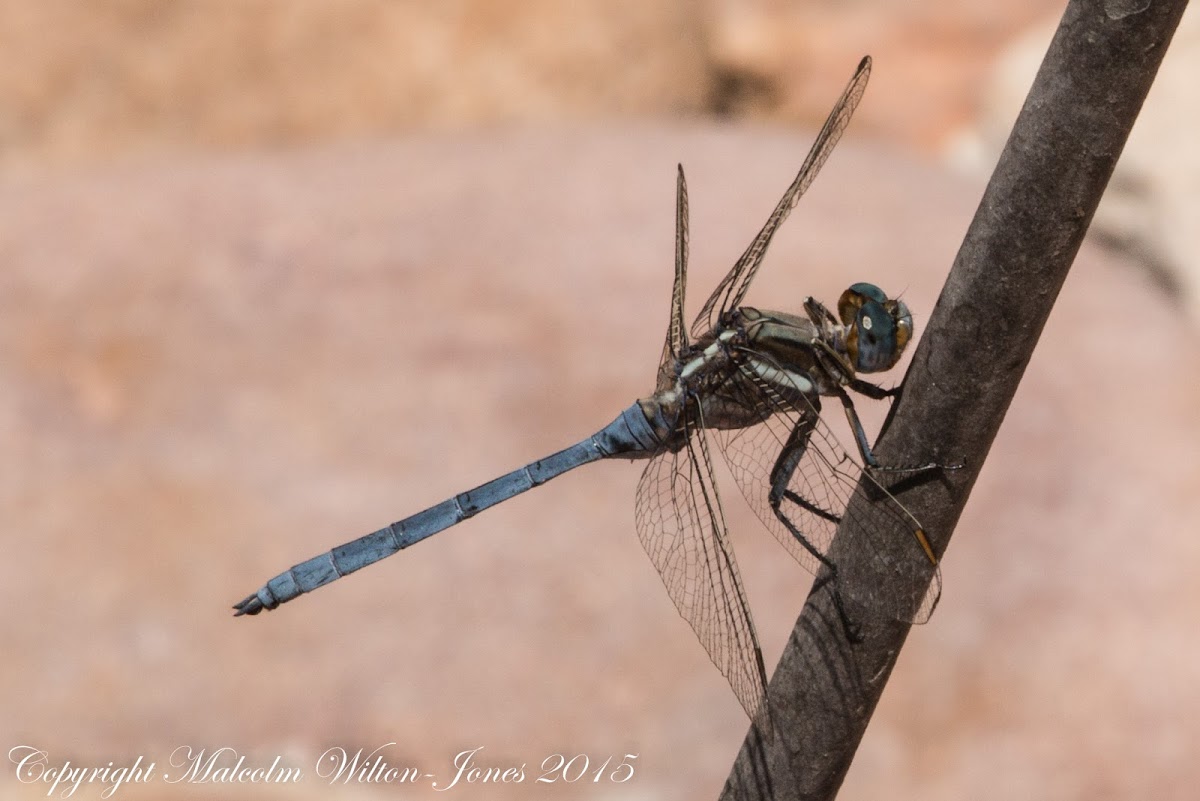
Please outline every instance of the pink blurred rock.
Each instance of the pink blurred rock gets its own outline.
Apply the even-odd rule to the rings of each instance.
[[[910,2],[796,3],[783,0],[675,0],[647,3],[640,0],[462,0],[452,3],[293,0],[285,3],[246,3],[239,0],[125,0],[110,4],[44,0],[34,3],[6,3],[0,11],[0,168],[35,163],[104,163],[149,152],[172,153],[290,145],[476,126],[644,117],[693,119],[699,115],[734,115],[819,124],[829,108],[825,87],[839,86],[862,55],[872,53],[880,66],[876,101],[860,123],[931,150],[972,114],[980,76],[1009,37],[1062,4],[1045,0],[988,3],[981,0],[934,6]]]

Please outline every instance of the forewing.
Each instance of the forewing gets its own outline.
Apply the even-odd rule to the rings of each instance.
[[[675,365],[688,344],[688,337],[684,319],[684,304],[686,288],[686,274],[688,257],[689,215],[687,188],[682,165],[678,165],[675,258],[675,272],[668,330],[658,371],[656,391],[668,390],[675,382]]]
[[[839,575],[839,590],[888,616],[908,622],[924,623],[930,616],[941,594],[940,569],[929,560],[921,544],[920,523],[847,452],[803,394],[788,392],[786,397],[742,362],[737,383],[742,403],[761,412],[759,425],[717,432],[718,445],[744,497],[767,528],[798,562],[816,575],[821,563],[814,553],[827,555],[842,517],[851,516],[855,540],[838,546],[843,554],[854,551],[854,562],[862,567],[854,576]],[[806,448],[793,455],[794,465],[779,509],[803,537],[802,543],[776,515],[771,506],[771,476],[789,439],[798,428],[807,439]],[[913,540],[898,559],[891,555],[898,551],[884,547],[882,536],[901,530]],[[874,502],[849,503],[861,479]],[[897,591],[884,593],[882,577]],[[869,575],[873,580],[858,580]]]
[[[797,175],[756,237],[707,300],[693,323],[692,334],[696,339],[716,325],[722,313],[739,307],[761,263],[767,249],[776,231],[810,186],[841,137],[865,91],[871,68],[871,57],[864,58],[825,122]]]
[[[769,713],[765,698],[766,678],[761,652],[725,523],[711,469],[711,464],[703,431],[694,431],[687,444],[676,453],[664,451],[652,458],[642,475],[636,495],[635,517],[638,536],[682,617],[686,619],[750,717],[766,732],[770,732]]]

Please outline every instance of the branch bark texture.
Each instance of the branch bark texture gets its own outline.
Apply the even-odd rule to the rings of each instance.
[[[961,463],[963,468],[893,486],[893,494],[923,523],[937,554],[943,553],[1079,247],[1186,4],[1186,0],[1072,0],[1067,9],[964,240],[875,452],[882,464]],[[902,623],[879,619],[863,609],[848,608],[851,619],[866,621],[861,642],[849,642],[826,585],[812,593],[797,623],[769,688],[776,733],[769,739],[752,727],[738,755],[722,795],[722,799],[827,799],[836,796],[910,627]],[[843,527],[830,550],[842,580],[877,580],[886,592],[886,576],[857,575],[856,534]],[[910,534],[900,530],[888,539],[900,549],[913,547]],[[861,491],[851,503],[870,503]]]

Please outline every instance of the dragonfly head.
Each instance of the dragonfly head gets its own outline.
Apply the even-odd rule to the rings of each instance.
[[[904,302],[898,299],[889,299],[882,290],[870,283],[856,283],[844,292],[838,302],[839,317],[845,328],[846,350],[856,370],[862,372],[876,372],[888,370],[898,362],[912,336],[913,328],[912,316]]]

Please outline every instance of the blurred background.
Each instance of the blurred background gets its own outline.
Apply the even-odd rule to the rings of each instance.
[[[45,748],[52,765],[167,764],[175,748],[233,749],[255,767],[281,761],[306,773],[299,785],[128,784],[124,798],[441,798],[428,785],[327,784],[314,769],[326,748],[383,750],[389,763],[450,777],[455,753],[481,746],[480,766],[527,766],[525,784],[453,787],[466,798],[678,799],[717,795],[747,727],[739,705],[669,601],[633,532],[632,500],[640,465],[594,464],[272,614],[233,621],[228,607],[286,567],[587,436],[652,387],[671,283],[675,162],[686,164],[692,200],[692,313],[765,219],[862,54],[876,59],[871,85],[845,140],[774,245],[749,302],[794,309],[808,293],[831,302],[849,282],[868,279],[904,296],[922,328],[1064,4],[1035,0],[1005,3],[463,0],[459,2],[0,0],[0,427],[8,456],[0,485],[0,643],[0,745]],[[1192,798],[1200,733],[1200,650],[1196,647],[1200,417],[1198,232],[1200,30],[1187,16],[945,559],[941,609],[911,637],[840,797],[1029,799]],[[810,583],[727,488],[728,514],[769,667],[776,662]],[[532,785],[542,760],[556,753],[600,763],[638,754],[630,782]],[[0,798],[46,797],[47,784],[23,784],[4,763]]]

